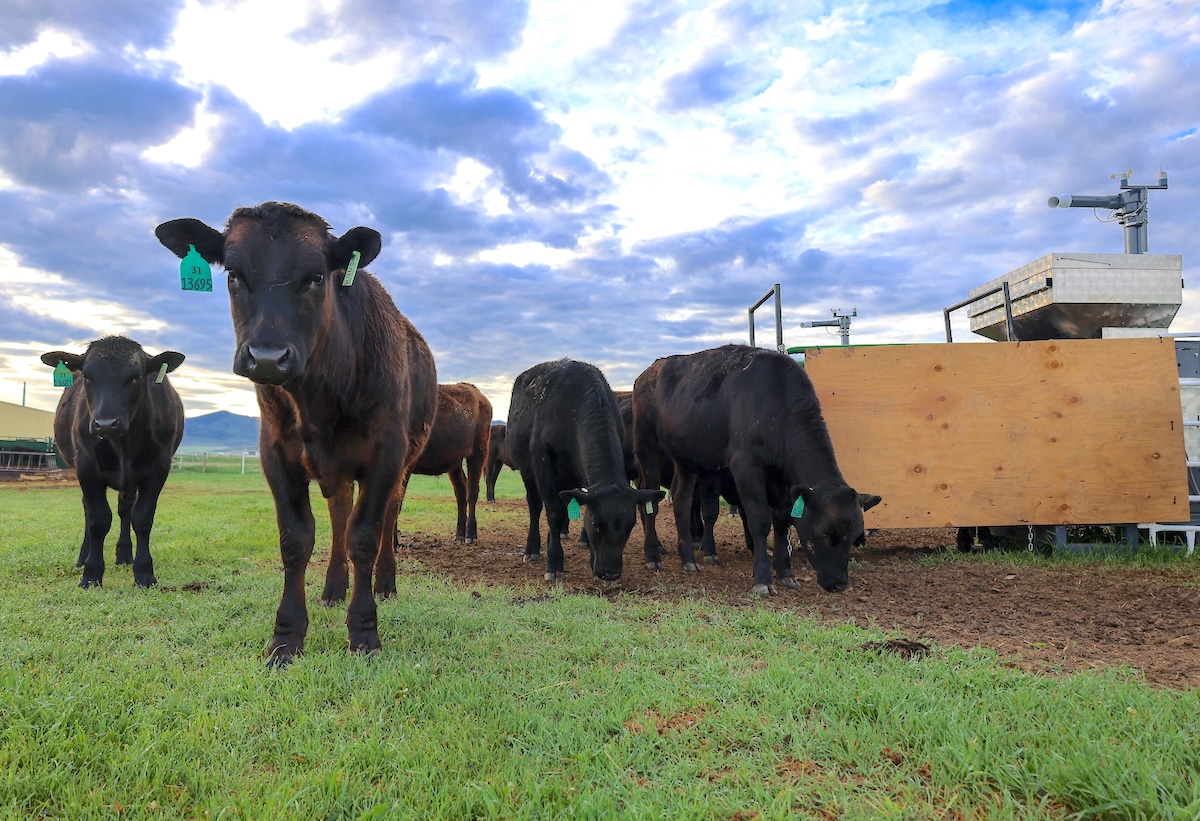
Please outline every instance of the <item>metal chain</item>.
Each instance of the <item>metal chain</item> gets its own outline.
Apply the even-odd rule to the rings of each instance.
[[[1035,553],[1034,534],[1034,527],[1030,524],[1028,527],[1028,537],[1027,550],[1030,554]]]

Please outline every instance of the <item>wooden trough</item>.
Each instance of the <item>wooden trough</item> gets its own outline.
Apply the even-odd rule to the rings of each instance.
[[[883,502],[865,514],[868,528],[1040,525],[1098,525],[1181,521],[1190,518],[1179,383],[1174,343],[1169,337],[816,348],[805,351],[805,366],[815,385],[843,475],[857,491],[882,495]]]

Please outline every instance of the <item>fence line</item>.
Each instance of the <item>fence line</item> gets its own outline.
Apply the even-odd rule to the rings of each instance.
[[[219,452],[187,453],[176,453],[171,470],[177,472],[231,474],[262,473],[258,451],[245,451],[240,453]]]

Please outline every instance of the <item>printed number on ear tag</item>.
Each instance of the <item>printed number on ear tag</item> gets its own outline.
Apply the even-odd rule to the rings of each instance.
[[[803,497],[797,497],[790,514],[792,518],[801,518],[804,510],[804,502]]]
[[[181,288],[186,291],[211,292],[213,289],[211,268],[209,264],[197,251],[194,245],[189,245],[189,251],[181,260],[180,270]]]
[[[69,387],[73,386],[73,376],[70,370],[66,366],[64,362],[59,361],[53,372],[53,385],[56,387]]]
[[[567,511],[569,520],[579,520],[581,517],[581,508],[578,500],[572,498],[568,504]]]
[[[354,279],[360,260],[360,251],[354,251],[351,256],[350,262],[347,266],[344,277],[342,282],[342,286],[347,287],[351,285]]]

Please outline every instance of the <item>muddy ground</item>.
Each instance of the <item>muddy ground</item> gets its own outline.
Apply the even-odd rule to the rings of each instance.
[[[1200,566],[1190,561],[1170,570],[1112,569],[1096,567],[1014,567],[990,562],[954,561],[923,565],[920,558],[954,548],[954,529],[879,530],[853,556],[850,587],[840,595],[823,592],[803,556],[794,557],[800,591],[781,588],[766,604],[826,623],[877,627],[900,639],[951,646],[994,648],[1007,662],[1024,670],[1053,673],[1125,666],[1137,669],[1154,686],[1183,689],[1200,686]],[[669,516],[659,516],[659,535],[670,554],[662,572],[649,571],[643,566],[641,529],[636,527],[627,547],[624,578],[614,585],[603,585],[589,576],[585,549],[572,537],[566,544],[567,591],[605,595],[621,592],[662,599],[698,597],[732,605],[748,605],[760,600],[751,593],[751,565],[738,520],[723,514],[716,533],[720,566],[704,566],[699,574],[684,574],[674,553],[674,529]],[[480,542],[469,546],[425,535],[401,533],[402,560],[417,561],[427,570],[471,584],[522,586],[541,582],[545,564],[523,563],[524,526],[505,525],[488,513],[498,507],[524,511],[524,500],[501,500],[494,505],[480,505]]]

